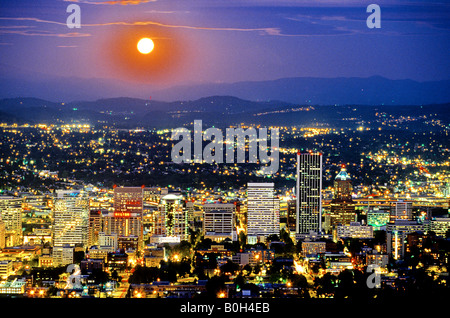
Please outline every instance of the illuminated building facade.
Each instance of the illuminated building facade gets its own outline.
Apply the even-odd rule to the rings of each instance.
[[[154,222],[154,235],[173,237],[179,237],[180,240],[187,240],[188,236],[188,222],[187,213],[184,204],[183,196],[174,194],[167,194],[161,198],[158,211],[155,213]]]
[[[118,237],[137,237],[139,242],[138,244],[138,248],[142,248],[143,236],[143,225],[142,221],[143,215],[143,187],[114,187],[114,198],[113,211],[103,218],[103,230],[106,235],[117,234]]]
[[[296,234],[307,234],[310,232],[321,232],[322,198],[322,153],[297,153],[297,184],[296,188],[297,194],[297,203],[296,207],[297,215]]]
[[[269,235],[274,234],[278,235],[280,231],[279,200],[275,195],[274,190],[274,183],[247,183],[247,235],[249,240],[255,239],[261,241]]]
[[[205,238],[209,238],[216,241],[221,241],[227,238],[233,239],[234,221],[234,215],[235,205],[231,203],[219,203],[215,204],[207,204],[203,205],[203,233]]]
[[[19,198],[11,196],[0,196],[0,217],[4,224],[5,230],[6,240],[5,242],[6,246],[13,246],[21,244],[22,236],[22,198]]]
[[[432,231],[436,233],[436,235],[443,236],[441,237],[446,237],[446,233],[450,230],[450,218],[448,217],[433,217],[430,222],[431,230]]]
[[[386,225],[390,220],[390,213],[389,211],[381,210],[377,208],[373,208],[375,209],[370,209],[367,213],[367,224],[371,226],[376,230],[384,230],[386,229]]]
[[[98,237],[101,230],[101,211],[99,210],[91,210],[90,213],[89,217],[88,238],[88,246],[98,245]]]
[[[408,201],[398,200],[400,201],[395,202],[391,209],[391,220],[395,220],[399,219],[404,220],[412,220],[412,202]]]
[[[352,199],[352,186],[350,177],[347,172],[344,165],[341,170],[335,179],[334,184],[334,197],[330,204],[330,226],[334,227],[338,225],[350,225],[350,223],[355,221],[356,214],[355,211],[355,204]]]
[[[387,223],[387,232],[386,236],[387,240],[387,253],[391,255],[395,260],[400,259],[404,257],[405,249],[405,243],[407,234],[415,232],[424,230],[424,225],[414,221],[398,219],[393,222]]]
[[[53,215],[54,219],[53,230],[53,248],[54,262],[56,265],[70,262],[70,257],[68,256],[75,246],[86,247],[88,242],[89,203],[89,199],[87,193],[83,191],[67,190],[57,190],[54,202],[54,208]]]
[[[360,222],[352,222],[348,225],[338,225],[336,228],[336,235],[338,239],[343,238],[357,238],[366,239],[373,238],[373,227],[371,226],[364,226],[359,223]]]

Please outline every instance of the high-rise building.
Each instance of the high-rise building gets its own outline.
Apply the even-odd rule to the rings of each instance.
[[[22,198],[15,197],[11,196],[0,196],[0,216],[4,223],[5,228],[6,242],[6,246],[14,246],[22,243],[22,202]]]
[[[352,199],[352,186],[350,177],[347,172],[345,166],[342,166],[341,170],[336,177],[334,181],[334,192],[333,198],[330,204],[330,226],[335,227],[339,225],[350,225],[350,223],[355,222],[356,213],[355,212],[355,208],[356,206]]]
[[[90,211],[89,219],[88,234],[88,247],[99,244],[98,243],[99,233],[101,230],[101,210],[95,209]]]
[[[6,247],[6,239],[5,241],[6,236],[5,225],[0,216],[0,249],[2,249]]]
[[[413,202],[409,201],[398,200],[391,208],[391,221],[398,220],[396,219],[408,220],[412,220],[412,203]]]
[[[72,251],[75,246],[86,247],[88,239],[89,205],[89,198],[85,191],[65,190],[57,190],[53,208],[53,216],[54,220],[53,229],[53,252],[55,265],[63,265],[69,263],[71,258],[67,255]]]
[[[297,153],[297,173],[296,196],[297,202],[296,207],[297,215],[296,234],[307,234],[310,232],[321,232],[322,196],[322,153],[311,153]]]
[[[188,240],[188,223],[187,212],[184,206],[183,195],[167,194],[161,198],[158,211],[154,214],[154,235],[157,235],[165,237],[178,237],[182,240]]]
[[[250,243],[253,240],[261,241],[270,234],[279,234],[280,230],[279,203],[279,199],[275,196],[274,187],[274,183],[247,183],[247,236]]]
[[[234,217],[235,205],[232,203],[217,203],[215,204],[205,204],[203,207],[203,233],[205,238],[209,238],[216,241],[220,241],[226,239],[226,238],[233,239],[234,225]]]
[[[297,222],[296,209],[296,201],[295,199],[291,199],[287,201],[287,227],[290,233],[295,233],[296,231]]]
[[[103,219],[103,230],[106,235],[115,234],[119,237],[135,237],[139,240],[138,247],[142,248],[143,238],[143,187],[114,187],[114,196],[113,211],[107,214]]]

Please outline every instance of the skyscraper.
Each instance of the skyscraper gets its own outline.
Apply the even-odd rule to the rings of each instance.
[[[312,231],[317,232],[321,231],[322,189],[322,153],[299,153],[297,155],[297,184],[296,188],[297,204],[297,219],[296,234],[307,234]]]
[[[341,170],[336,177],[334,183],[334,195],[332,200],[330,204],[330,226],[335,227],[338,225],[350,225],[350,223],[355,222],[355,205],[352,199],[352,186],[350,177],[347,172],[345,166],[342,166]]]
[[[88,234],[88,245],[89,247],[98,244],[98,240],[99,232],[101,232],[101,210],[96,209],[90,211],[89,219]]]
[[[161,198],[158,211],[155,215],[154,228],[154,234],[157,235],[169,237],[178,237],[182,240],[188,240],[188,225],[187,212],[184,206],[183,196],[174,194],[167,194]]]
[[[118,238],[135,237],[138,239],[138,248],[142,247],[143,237],[143,226],[142,222],[143,210],[143,187],[114,187],[114,202],[113,211],[103,218],[103,231],[108,235],[113,234],[117,234]]]
[[[54,205],[53,218],[54,216],[53,235],[53,247],[54,263],[57,264],[63,265],[71,262],[70,257],[66,256],[67,250],[76,246],[86,247],[88,240],[89,203],[89,199],[87,195],[84,191],[66,190],[57,190]]]
[[[279,205],[279,199],[275,196],[274,189],[274,183],[247,183],[247,234],[249,242],[256,239],[262,241],[262,238],[272,234],[279,234],[280,230]]]
[[[22,235],[22,198],[15,197],[11,196],[2,196],[0,199],[0,217],[4,223],[6,238],[6,246],[13,246],[21,243]]]

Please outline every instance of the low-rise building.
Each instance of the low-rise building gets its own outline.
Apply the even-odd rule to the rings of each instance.
[[[0,277],[4,279],[5,279],[12,274],[13,270],[13,264],[11,260],[2,260],[4,261],[0,261]]]
[[[302,252],[303,256],[314,255],[327,252],[326,251],[326,242],[320,241],[303,241],[301,247],[302,245]]]
[[[350,225],[338,225],[336,228],[336,237],[337,239],[346,238],[355,238],[366,239],[373,238],[373,227],[371,226],[364,226],[359,222],[351,222]]]

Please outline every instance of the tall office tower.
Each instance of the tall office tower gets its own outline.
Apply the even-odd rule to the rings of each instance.
[[[171,194],[167,194],[161,198],[159,209],[157,213],[155,213],[154,232],[155,235],[168,236],[175,236],[180,238],[180,240],[188,240],[188,222],[187,213],[184,204],[183,196],[179,195]]]
[[[334,227],[338,225],[350,225],[351,222],[355,222],[356,215],[355,210],[356,206],[352,199],[351,193],[352,191],[352,186],[350,177],[347,172],[344,166],[342,166],[341,170],[336,177],[334,183],[334,195],[332,200],[330,204],[330,226]]]
[[[297,213],[297,219],[296,234],[309,234],[311,231],[319,233],[321,230],[322,190],[322,153],[297,153],[297,185],[296,189],[297,195],[297,203],[296,207]]]
[[[391,221],[394,221],[398,219],[408,220],[412,220],[412,203],[413,202],[409,201],[398,200],[391,208]]]
[[[103,231],[108,235],[113,234],[117,234],[118,238],[135,237],[138,239],[138,245],[135,247],[138,249],[142,248],[143,240],[143,224],[142,220],[143,216],[143,187],[114,187],[114,196],[113,211],[104,217],[103,222]]]
[[[6,236],[5,225],[2,219],[0,214],[0,249],[2,249],[6,247],[6,242],[5,240]]]
[[[22,243],[22,198],[15,197],[11,196],[0,196],[0,216],[3,221],[5,226],[6,242],[6,247],[18,245]]]
[[[296,200],[295,200],[292,199],[287,201],[287,227],[290,233],[295,233],[296,231],[296,223],[297,225],[296,219],[297,221],[296,214]]]
[[[88,233],[88,246],[98,245],[99,234],[101,231],[101,210],[95,209],[94,210],[90,210],[89,220]]]
[[[68,252],[76,246],[87,247],[88,239],[89,205],[89,200],[88,195],[84,191],[68,190],[57,190],[53,208],[53,216],[54,220],[53,229],[53,247],[54,263],[58,265],[64,265],[72,262]]]
[[[235,205],[232,203],[217,203],[215,204],[207,204],[203,205],[203,233],[205,237],[219,242],[227,238],[232,239],[233,241],[234,223],[234,219]]]
[[[279,234],[280,230],[279,203],[279,199],[275,196],[274,189],[274,183],[247,183],[247,237],[250,244],[256,241],[264,241],[266,236],[273,234]]]

